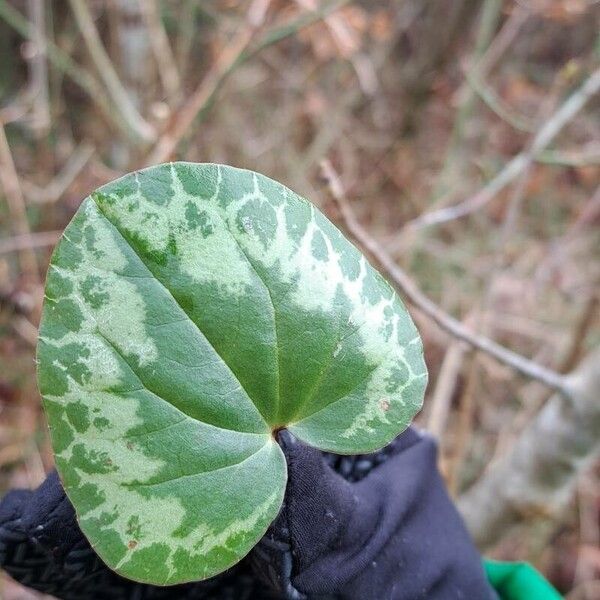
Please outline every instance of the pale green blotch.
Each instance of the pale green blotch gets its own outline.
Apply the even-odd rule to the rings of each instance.
[[[40,388],[46,401],[58,467],[84,531],[104,561],[124,576],[161,585],[207,578],[233,565],[251,549],[277,514],[285,491],[286,463],[269,430],[285,426],[310,445],[343,453],[367,452],[381,447],[406,427],[421,404],[427,379],[420,338],[400,299],[365,259],[314,206],[288,189],[259,174],[220,165],[174,163],[136,172],[104,187],[85,200],[55,252],[49,272],[38,354]]]
[[[273,203],[272,210],[277,219],[277,224],[271,245],[265,249],[261,237],[251,223],[233,232],[246,253],[267,272],[278,266],[280,277],[293,287],[292,300],[302,309],[320,314],[336,312],[335,295],[341,290],[352,308],[347,319],[361,339],[361,348],[366,362],[376,366],[366,388],[360,390],[365,408],[357,416],[345,410],[343,399],[336,400],[337,423],[342,426],[328,437],[327,449],[345,451],[349,446],[340,439],[336,445],[333,438],[352,438],[363,433],[377,432],[377,424],[390,425],[390,407],[405,418],[415,410],[415,400],[426,386],[427,374],[422,358],[411,365],[405,358],[403,347],[398,345],[396,338],[399,328],[410,331],[410,342],[420,345],[420,337],[402,304],[388,284],[370,267],[366,261],[314,207],[288,190],[281,190],[281,198],[297,203],[305,213],[307,223],[303,234],[299,239],[289,234],[285,211],[285,204],[279,201]],[[232,223],[248,203],[269,202],[260,187],[261,176],[247,172],[242,175],[236,172],[232,175],[252,190],[225,204],[228,223]],[[405,365],[410,377],[398,387],[395,394],[384,393],[393,366],[399,362]],[[358,273],[356,277],[344,267],[344,255],[353,254]],[[414,385],[419,389],[408,398],[401,393]],[[302,425],[291,424],[291,431],[304,432]],[[334,356],[342,347],[341,342],[334,351]],[[346,405],[353,400],[349,395]]]
[[[67,297],[76,304],[84,317],[80,331],[98,332],[114,341],[125,354],[134,356],[140,365],[147,364],[157,359],[157,352],[153,340],[146,332],[144,324],[145,308],[144,302],[134,284],[120,275],[128,264],[123,254],[120,250],[107,223],[101,218],[92,201],[86,199],[80,210],[85,221],[79,241],[75,243],[66,232],[63,236],[65,245],[74,245],[79,252],[80,262],[73,268],[66,269],[55,263],[50,264],[50,276],[54,270],[63,281],[69,282]],[[70,337],[66,336],[59,342],[54,343],[58,347],[70,342]]]
[[[245,286],[252,283],[250,267],[239,258],[239,249],[235,241],[221,225],[221,217],[215,199],[218,192],[219,180],[211,196],[211,190],[202,190],[210,194],[200,198],[204,201],[198,206],[199,197],[188,193],[179,179],[173,165],[163,165],[163,177],[168,170],[171,192],[164,202],[168,207],[168,211],[154,199],[149,199],[143,195],[142,175],[135,173],[133,177],[135,184],[134,192],[130,195],[123,197],[116,193],[98,194],[94,197],[106,216],[111,219],[127,234],[143,242],[150,257],[160,257],[174,251],[183,272],[199,284],[224,286],[234,294],[241,294]],[[195,215],[190,205],[198,207],[198,216]],[[229,269],[219,268],[226,263]],[[200,237],[203,243],[198,243]]]

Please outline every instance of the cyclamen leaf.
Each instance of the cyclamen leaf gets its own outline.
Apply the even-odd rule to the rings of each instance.
[[[57,246],[50,265],[38,348],[39,382],[49,420],[58,471],[76,509],[81,528],[103,560],[126,578],[157,584],[171,584],[207,578],[230,567],[247,554],[278,514],[286,485],[286,462],[273,433],[284,426],[309,445],[340,453],[364,453],[380,448],[405,428],[421,405],[427,378],[420,338],[405,308],[392,289],[356,249],[313,205],[271,179],[252,172],[213,164],[172,163],[133,173],[99,189],[84,201]]]

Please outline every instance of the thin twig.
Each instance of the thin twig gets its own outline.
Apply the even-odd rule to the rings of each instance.
[[[36,328],[25,316],[19,315],[13,319],[12,324],[13,329],[30,345],[35,348],[37,343],[38,332]]]
[[[373,96],[379,86],[376,73],[371,62],[367,56],[360,51],[361,43],[360,38],[348,22],[340,13],[332,14],[324,18],[324,22],[327,27],[340,55],[350,62],[356,74],[362,92],[367,96]],[[319,9],[317,0],[295,0],[296,3],[308,10],[313,12]]]
[[[128,135],[131,135],[131,127],[124,119],[120,112],[111,110],[103,88],[96,79],[72,60],[68,54],[50,40],[46,38],[46,47],[48,58],[55,68],[63,73],[79,86],[98,107],[104,117]],[[4,0],[0,0],[0,17],[12,28],[28,40],[35,40],[35,33],[32,26],[20,13]]]
[[[452,400],[457,387],[458,380],[464,360],[466,351],[468,347],[462,341],[453,341],[448,348],[444,356],[433,393],[429,402],[430,410],[427,425],[428,432],[439,440],[441,440],[446,429],[449,414]]]
[[[53,180],[41,187],[25,180],[22,183],[23,190],[27,199],[33,202],[41,204],[51,204],[57,202],[72,183],[88,163],[95,153],[95,149],[91,144],[83,142],[72,153],[64,167]]]
[[[448,183],[451,178],[461,180],[460,173],[464,165],[463,141],[466,131],[466,127],[475,106],[476,95],[473,87],[469,87],[467,79],[460,88],[457,95],[460,101],[454,120],[445,152],[444,162],[436,183],[433,188],[434,207],[442,205],[441,201],[447,194]],[[501,16],[502,0],[486,0],[481,3],[481,13],[476,40],[475,47],[470,58],[467,73],[471,72],[474,77],[481,57],[492,41],[493,36]]]
[[[32,52],[29,59],[30,67],[30,83],[33,100],[33,118],[31,124],[38,137],[45,135],[50,126],[49,92],[48,79],[46,32],[45,3],[41,0],[28,0],[28,7],[34,36]]]
[[[573,331],[570,336],[570,342],[560,365],[560,372],[567,373],[574,369],[581,359],[584,353],[586,340],[589,333],[594,331],[593,325],[599,314],[598,310],[600,306],[600,298],[596,295],[592,295],[587,299],[582,312],[576,323]]]
[[[552,396],[551,392],[544,388],[536,387],[527,402],[523,410],[518,413],[514,418],[501,429],[497,437],[496,446],[492,456],[492,463],[506,455],[507,449],[511,447],[524,429],[540,411]],[[566,349],[560,352],[564,355],[560,361],[558,372],[566,374],[575,368],[584,353],[588,332],[593,331],[593,325],[598,313],[599,300],[597,296],[591,296],[587,301],[580,316],[576,321],[573,331],[568,335],[569,339]]]
[[[375,258],[388,274],[392,280],[411,302],[429,317],[441,328],[454,337],[488,354],[526,376],[541,382],[567,396],[569,395],[569,390],[564,376],[516,353],[483,336],[474,333],[457,320],[446,313],[422,292],[410,277],[389,255],[358,221],[345,196],[341,181],[329,161],[325,160],[321,164],[322,171],[328,183],[332,195],[337,204],[346,227],[353,237]]]
[[[521,6],[516,6],[510,17],[506,21],[475,67],[475,74],[480,77],[485,77],[510,47],[522,27],[532,14],[530,8]]]
[[[491,304],[496,280],[506,260],[506,247],[518,226],[518,219],[521,212],[525,198],[535,154],[533,147],[537,137],[537,133],[530,140],[525,154],[528,162],[523,168],[522,172],[517,177],[510,195],[498,236],[495,241],[494,258],[493,264],[487,277],[486,288],[483,298],[482,311],[488,312]],[[557,104],[561,91],[561,78],[557,77],[547,96],[541,103],[535,117],[536,121],[541,123],[546,121],[556,109]],[[483,323],[482,334],[493,337],[493,333],[488,332],[487,328],[491,324],[489,320]]]
[[[487,337],[493,342],[494,332],[491,319],[484,317],[489,313],[492,302],[495,282],[504,262],[506,245],[514,231],[524,198],[529,177],[532,158],[528,154],[529,162],[518,177],[504,215],[498,238],[495,242],[494,260],[486,280],[485,290],[479,303],[481,308],[475,311],[476,316],[473,320],[472,327],[473,332]],[[448,467],[448,487],[451,494],[455,496],[459,490],[461,470],[473,436],[473,422],[480,390],[481,380],[479,366],[481,353],[476,351],[471,358],[462,395],[461,394],[455,445],[451,463]],[[543,103],[540,115],[547,113],[550,107]]]
[[[504,213],[498,236],[493,240],[494,251],[493,262],[486,276],[485,288],[481,301],[480,316],[491,314],[491,308],[496,280],[504,265],[506,257],[506,247],[518,224],[518,217],[521,211],[525,196],[534,155],[531,149],[535,140],[535,135],[529,144],[528,149],[525,153],[528,161],[517,178],[509,198],[507,207]],[[537,115],[537,120],[543,122],[554,109],[556,93],[549,95],[547,99],[542,103]],[[491,319],[482,319],[474,324],[474,329],[486,337],[494,338]],[[477,353],[472,362],[473,369],[476,370],[477,362]]]
[[[588,77],[582,86],[575,91],[546,122],[536,135],[530,147],[515,157],[479,192],[470,198],[456,205],[427,213],[406,224],[412,229],[416,229],[440,224],[466,216],[482,208],[510,183],[516,179],[527,167],[531,160],[547,147],[567,123],[581,110],[588,100],[600,90],[600,67]]]
[[[6,125],[21,120],[27,115],[31,108],[33,101],[33,91],[29,85],[23,90],[25,91],[20,92],[17,98],[8,105],[0,108],[0,122]]]
[[[294,35],[313,24],[324,19],[330,14],[348,4],[352,0],[335,0],[332,2],[325,4],[317,10],[303,13],[287,22],[268,30],[259,40],[240,57],[240,63],[248,60],[266,48],[285,39]]]
[[[177,5],[178,33],[175,42],[175,51],[176,59],[179,71],[183,76],[188,73],[188,65],[193,43],[197,33],[197,16],[198,12],[210,20],[217,23],[218,19],[212,14],[212,9],[209,3],[204,2],[200,3],[195,0],[184,0]]]
[[[160,16],[159,9],[156,0],[138,0],[146,26],[149,32],[150,41],[158,69],[158,73],[167,96],[170,106],[173,107],[178,101],[181,91],[181,81],[177,65],[164,27]]]
[[[209,104],[224,80],[234,67],[250,43],[258,29],[263,23],[270,0],[254,0],[248,10],[246,24],[236,33],[231,41],[219,55],[218,59],[191,96],[175,117],[174,122],[160,138],[146,159],[146,164],[155,164],[164,162],[171,157],[181,140],[189,130],[199,113]]]
[[[579,528],[579,540],[575,570],[574,581],[575,585],[594,579],[596,568],[593,562],[586,557],[587,550],[598,552],[600,548],[600,531],[597,520],[597,503],[598,497],[597,482],[592,469],[581,478],[577,485]],[[594,596],[586,596],[590,599]]]
[[[239,31],[220,55],[218,60],[199,85],[188,101],[177,114],[173,123],[158,141],[149,155],[145,159],[144,164],[148,165],[160,163],[170,159],[181,141],[187,134],[198,115],[208,107],[225,81],[235,69],[268,47],[296,34],[301,30],[322,19],[349,2],[349,0],[337,0],[313,12],[303,14],[279,26],[275,26],[254,42],[253,38],[261,22],[254,16],[248,20],[248,26]],[[260,7],[264,0],[254,0],[255,8],[250,7],[248,15],[256,14],[260,16]]]
[[[10,238],[0,240],[0,255],[17,251],[18,252],[28,249],[52,246],[58,241],[62,233],[61,229],[56,231],[52,231],[38,232],[14,236]]]
[[[502,268],[505,254],[504,249],[516,225],[517,217],[522,204],[529,175],[531,161],[519,176],[509,202],[495,247],[493,263],[485,284],[485,290],[479,304],[478,318],[474,319],[473,331],[479,335],[486,336],[493,342],[495,320],[489,317],[493,315],[491,308],[493,297],[495,281]],[[456,496],[460,486],[460,472],[465,460],[473,432],[473,416],[476,409],[476,400],[479,395],[481,380],[479,376],[480,357],[486,356],[476,350],[473,354],[470,362],[463,393],[461,397],[455,448],[451,464],[449,468],[448,485],[451,495]]]
[[[537,267],[534,279],[538,281],[542,281],[547,280],[560,263],[564,262],[566,255],[566,250],[570,242],[582,234],[585,229],[596,221],[600,216],[600,186],[598,186],[591,198],[585,205],[573,222],[562,236],[552,242],[544,258]]]
[[[0,123],[0,180],[4,189],[4,193],[7,200],[11,223],[15,235],[28,236],[30,232],[25,203],[12,155],[5,132],[4,126]],[[19,260],[23,273],[33,285],[39,284],[39,272],[37,258],[32,248],[22,248],[19,253]]]
[[[496,93],[496,92],[474,73],[466,71],[465,78],[472,89],[493,112],[504,121],[517,130],[527,132],[534,132],[536,129],[534,124],[528,119],[518,114],[514,113],[506,106],[504,102]]]
[[[446,466],[448,490],[452,497],[456,496],[459,489],[461,468],[464,463],[465,456],[473,435],[473,418],[475,413],[477,402],[476,395],[479,382],[479,374],[477,366],[477,354],[473,353],[470,358],[466,376],[466,382],[460,395],[457,424],[454,438],[455,442],[451,459]]]
[[[100,76],[104,83],[108,93],[116,107],[130,126],[132,131],[140,142],[153,142],[156,138],[156,132],[153,126],[144,119],[137,110],[120,80],[109,57],[102,43],[87,4],[82,0],[69,0],[77,22],[83,36],[86,46]]]
[[[579,151],[545,151],[536,157],[536,161],[543,164],[567,167],[583,167],[600,164],[600,144],[591,144],[586,148],[584,148]]]

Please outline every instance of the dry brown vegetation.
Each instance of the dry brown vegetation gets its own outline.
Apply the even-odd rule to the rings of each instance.
[[[313,201],[352,236],[405,294],[424,338],[431,381],[419,423],[440,439],[442,469],[479,542],[492,557],[532,560],[570,599],[597,598],[600,590],[600,386],[599,325],[600,231],[600,3],[594,0],[383,0],[356,2],[345,0],[215,0],[211,2],[161,0],[0,0],[0,489],[38,485],[53,463],[35,380],[34,352],[45,270],[53,244],[83,198],[96,187],[139,166],[174,159],[226,163],[253,169],[279,180]],[[0,597],[25,598],[7,579],[0,581]]]

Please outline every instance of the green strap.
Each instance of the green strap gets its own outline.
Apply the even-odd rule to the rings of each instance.
[[[483,564],[489,581],[497,592],[502,600],[561,600],[562,596],[537,570],[528,563],[520,562],[506,562],[494,561],[485,559]]]

